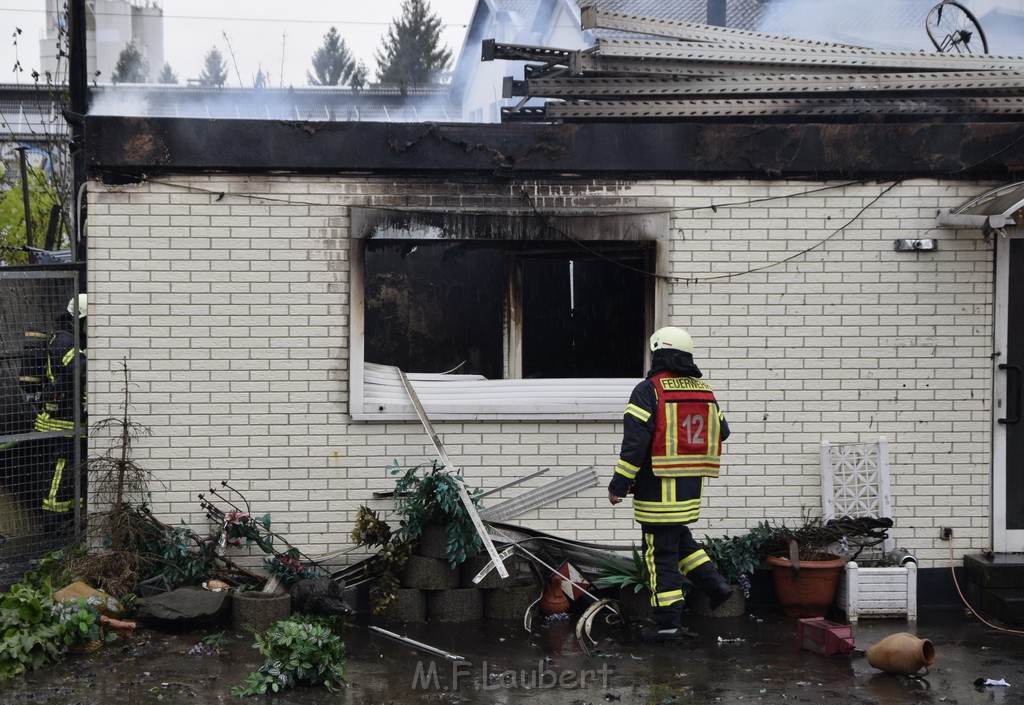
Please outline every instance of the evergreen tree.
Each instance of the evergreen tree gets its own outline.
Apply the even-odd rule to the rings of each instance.
[[[349,49],[339,35],[335,27],[331,27],[329,31],[325,34],[322,46],[317,49],[312,56],[313,73],[307,72],[307,78],[309,85],[329,85],[334,86],[349,82],[356,67],[356,63]]]
[[[393,21],[376,55],[379,67],[377,73],[378,81],[383,84],[397,85],[404,91],[408,86],[428,84],[434,76],[449,66],[452,54],[449,49],[440,46],[441,19],[431,13],[427,0],[403,0],[400,17]]]
[[[228,76],[228,72],[225,60],[219,51],[214,45],[206,55],[204,61],[204,67],[198,81],[203,85],[214,86],[222,86],[226,81]]]
[[[114,71],[111,77],[112,83],[146,83],[149,69],[148,63],[133,40],[127,43],[119,55]]]
[[[157,78],[157,82],[161,84],[178,84],[178,77],[171,67],[166,61],[160,73]]]

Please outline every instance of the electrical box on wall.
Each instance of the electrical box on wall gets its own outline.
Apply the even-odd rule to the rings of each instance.
[[[937,250],[937,241],[934,239],[897,239],[894,243],[894,249],[901,252],[906,251],[919,251],[928,252]]]

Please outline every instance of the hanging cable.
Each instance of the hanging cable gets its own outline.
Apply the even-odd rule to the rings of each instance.
[[[728,279],[762,271],[781,265],[803,256],[823,245],[861,218],[862,215],[890,191],[903,182],[895,181],[882,190],[845,223],[827,236],[812,245],[781,260],[741,271],[705,276],[681,277],[661,274],[633,266],[610,257],[591,247],[553,223],[548,215],[540,211],[535,202],[526,189],[521,187],[523,196],[532,209],[534,215],[542,221],[546,227],[596,257],[607,261],[623,268],[649,277],[671,282],[693,284],[722,279]]]

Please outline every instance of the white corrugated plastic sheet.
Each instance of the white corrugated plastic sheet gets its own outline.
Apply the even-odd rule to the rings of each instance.
[[[589,379],[528,379],[492,380],[476,375],[408,373],[408,377],[430,419],[587,419],[620,420],[632,390],[640,380],[631,378]],[[399,377],[398,368],[366,362],[364,369],[364,392],[361,405],[354,400],[353,409],[362,409],[361,419],[415,419],[416,413]]]

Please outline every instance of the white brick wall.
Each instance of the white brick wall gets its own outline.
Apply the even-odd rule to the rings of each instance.
[[[696,536],[740,533],[761,520],[796,520],[806,511],[820,513],[818,446],[823,437],[835,443],[889,437],[896,544],[915,552],[923,567],[946,564],[949,545],[938,541],[938,526],[954,526],[959,551],[988,546],[991,439],[992,246],[977,231],[934,231],[936,209],[959,205],[986,185],[919,181],[890,185],[730,181],[531,185],[531,193],[548,208],[571,207],[578,198],[673,211],[666,322],[687,327],[697,342],[697,360],[715,387],[735,435],[727,442],[723,478],[710,482]],[[522,205],[521,195],[508,187],[434,183],[404,184],[400,197],[389,181],[327,176],[171,176],[138,186],[89,186],[90,412],[93,419],[120,413],[123,357],[131,372],[131,417],[154,432],[136,445],[136,458],[153,473],[153,509],[173,524],[182,518],[200,531],[208,525],[196,495],[225,480],[244,492],[256,513],[271,512],[275,529],[312,556],[346,547],[357,507],[393,484],[384,467],[394,458],[412,465],[434,456],[420,424],[348,422],[349,206],[458,208],[499,203]],[[473,484],[488,487],[547,466],[568,472],[593,464],[608,478],[619,444],[619,423],[557,421],[437,423],[448,452]],[[629,542],[638,537],[628,504],[611,509],[603,485],[521,518],[537,528],[580,539]],[[938,237],[940,250],[927,254],[893,252],[895,237]]]

